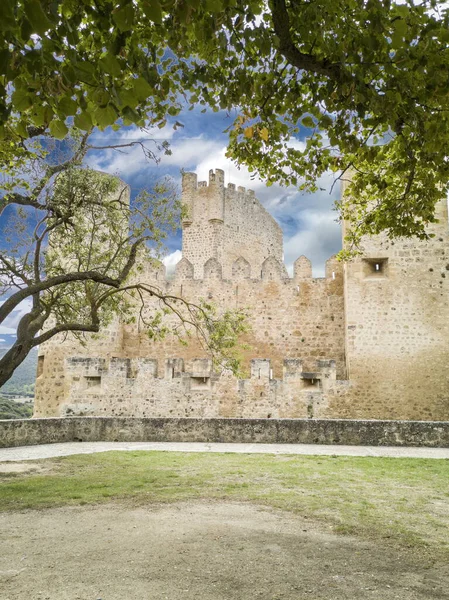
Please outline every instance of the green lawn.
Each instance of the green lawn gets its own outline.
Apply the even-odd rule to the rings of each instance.
[[[390,540],[403,546],[426,548],[431,553],[449,553],[449,460],[435,460],[386,458],[326,457],[149,452],[110,452],[39,461],[44,470],[40,473],[3,476],[0,486],[0,510],[42,509],[55,506],[93,504],[114,501],[123,501],[141,504],[200,499],[214,499],[252,502],[287,510],[331,525],[335,531]]]

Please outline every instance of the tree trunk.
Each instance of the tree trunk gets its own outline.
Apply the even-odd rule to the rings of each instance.
[[[33,337],[32,339],[17,341],[15,343],[0,360],[0,388],[10,379],[16,369],[25,359],[33,347]]]
[[[29,313],[24,315],[19,322],[17,329],[17,339],[14,344],[0,360],[0,388],[10,379],[13,374],[15,369],[21,364],[35,345],[35,337],[38,332],[43,326],[47,317],[39,308],[35,308]]]

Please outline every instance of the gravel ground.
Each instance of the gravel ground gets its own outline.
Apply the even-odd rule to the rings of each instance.
[[[426,557],[390,546],[335,534],[331,529],[285,512],[248,504],[204,502],[143,506],[116,504],[6,513],[0,515],[0,586],[2,600],[299,600],[393,600],[449,599],[449,569],[447,564],[429,563]]]
[[[328,445],[310,444],[217,443],[161,442],[69,442],[61,443],[5,448],[0,448],[0,461],[16,461],[33,460],[78,454],[88,454],[115,450],[126,451],[144,450],[148,451],[201,452],[268,454],[355,456],[449,459],[449,448],[405,447]]]

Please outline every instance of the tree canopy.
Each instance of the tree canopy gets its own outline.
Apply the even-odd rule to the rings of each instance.
[[[230,111],[234,118],[230,131],[229,156],[267,180],[313,189],[319,176],[329,169],[339,174],[353,172],[348,198],[340,205],[342,217],[352,220],[352,241],[356,243],[362,234],[386,231],[389,236],[414,235],[425,238],[425,225],[433,220],[435,202],[448,190],[449,172],[447,150],[449,139],[449,13],[445,1],[431,0],[398,2],[377,0],[122,0],[3,0],[0,7],[0,119],[4,138],[16,135],[25,138],[48,129],[55,137],[63,137],[67,130],[66,118],[71,116],[79,129],[100,128],[119,122],[143,125],[146,119],[161,126],[168,116],[177,117],[183,102]]]
[[[153,263],[161,254],[165,239],[179,226],[180,206],[177,187],[170,181],[157,181],[150,190],[143,190],[130,202],[128,187],[116,177],[82,166],[83,160],[91,146],[88,134],[65,140],[61,156],[49,141],[34,140],[21,146],[20,160],[15,161],[4,174],[8,176],[1,184],[0,209],[3,219],[0,243],[0,324],[24,301],[29,302],[18,323],[15,343],[0,358],[0,387],[7,381],[33,348],[59,334],[73,333],[82,341],[86,333],[97,334],[119,316],[123,323],[136,322],[153,340],[172,333],[183,339],[195,334],[217,363],[236,371],[239,365],[233,350],[239,333],[245,330],[243,311],[223,311],[218,315],[214,307],[200,300],[192,303],[167,292],[162,284],[157,286],[145,275],[144,266]],[[163,318],[172,312],[179,318],[168,324]]]

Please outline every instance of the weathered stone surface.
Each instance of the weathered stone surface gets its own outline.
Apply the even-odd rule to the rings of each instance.
[[[0,420],[0,447],[9,447],[75,441],[91,442],[100,441],[138,441],[256,443],[290,443],[386,446],[410,446],[449,447],[449,422],[411,421],[393,421],[298,419],[228,419],[164,418],[73,417],[67,418],[32,419],[28,420]]]
[[[166,280],[163,265],[152,260],[141,272],[145,282],[161,291],[196,302],[203,297],[221,309],[247,308],[250,331],[242,339],[242,364],[248,376],[238,381],[227,374],[214,373],[200,344],[193,338],[186,348],[173,336],[154,343],[134,324],[113,323],[101,336],[88,338],[87,346],[58,336],[40,347],[35,409],[35,417],[85,416],[233,418],[402,419],[434,421],[449,420],[449,232],[446,200],[437,205],[438,223],[429,225],[429,240],[391,240],[379,235],[363,241],[364,255],[344,265],[332,257],[326,263],[325,278],[313,278],[309,259],[302,256],[295,262],[293,278],[288,278],[282,260],[282,231],[251,191],[224,184],[224,171],[211,171],[208,182],[197,182],[196,174],[186,173],[183,178],[183,202],[187,210],[183,225],[183,257],[172,280]],[[148,317],[161,308],[157,300],[149,298],[143,315]],[[175,315],[168,315],[167,324],[175,324]]]

